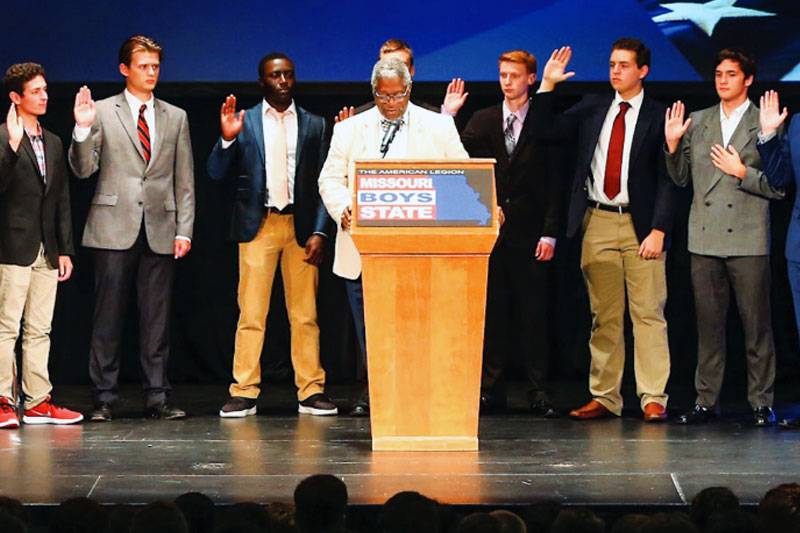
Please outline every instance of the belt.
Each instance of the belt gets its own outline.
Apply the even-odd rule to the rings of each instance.
[[[267,206],[267,212],[271,214],[275,214],[284,215],[293,214],[293,204],[289,204],[282,209],[272,206]]]
[[[590,202],[589,207],[595,208],[603,211],[614,212],[621,214],[629,213],[630,211],[629,206],[619,206],[609,205],[598,202]]]

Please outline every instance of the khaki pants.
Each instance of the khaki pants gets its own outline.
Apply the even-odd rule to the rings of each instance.
[[[16,383],[16,361],[15,346],[22,323],[22,389],[25,409],[32,408],[48,398],[52,388],[49,378],[48,365],[50,346],[50,334],[58,283],[57,272],[48,265],[41,246],[39,253],[33,264],[26,266],[0,264],[0,396],[14,400]]]
[[[325,373],[320,364],[316,301],[318,282],[318,271],[317,267],[304,262],[305,250],[296,243],[294,228],[293,215],[271,214],[263,219],[256,237],[252,241],[239,244],[239,274],[238,299],[240,314],[236,335],[233,369],[234,382],[230,387],[230,395],[256,399],[260,392],[261,370],[260,361],[266,330],[266,323],[275,271],[280,263],[285,292],[286,305],[291,331],[291,357],[300,401],[324,391]]]
[[[585,230],[582,247],[581,266],[588,289],[593,321],[590,341],[591,363],[589,386],[592,397],[618,416],[621,412],[623,403],[620,391],[625,359],[624,332],[624,315],[626,290],[633,329],[634,345],[634,369],[641,406],[654,401],[666,407],[667,399],[665,389],[670,370],[670,361],[666,323],[663,312],[667,295],[665,269],[666,253],[656,260],[644,260],[638,254],[640,244],[636,236],[630,214],[622,214],[589,208],[584,219]]]

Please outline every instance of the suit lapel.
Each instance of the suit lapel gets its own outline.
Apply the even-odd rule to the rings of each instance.
[[[168,116],[166,108],[158,99],[154,99],[154,128],[157,132],[157,136],[153,145],[151,142],[151,159],[149,165],[150,166],[154,165],[161,151],[161,147],[166,136],[167,130]]]
[[[503,113],[502,103],[495,107],[493,112],[489,118],[491,125],[489,129],[491,149],[492,153],[497,155],[496,159],[508,162],[509,158],[506,150],[505,141]],[[526,122],[528,122],[528,117],[526,116]],[[520,140],[523,138],[521,134]],[[530,116],[530,109],[528,114]]]
[[[297,113],[297,121],[298,125],[297,130],[297,137],[295,155],[295,169],[297,169],[301,160],[302,154],[306,140],[308,136],[308,131],[310,120],[310,118],[305,110],[296,105],[294,106]],[[296,187],[299,180],[295,179],[295,185]]]
[[[716,144],[723,145],[723,137],[721,128],[720,113],[720,104],[717,104],[709,114],[705,122],[704,134],[707,144],[708,153],[710,154],[711,148]],[[723,177],[724,173],[713,165],[714,173],[706,189],[705,194],[707,195]]]
[[[245,126],[252,128],[253,135],[258,152],[261,159],[261,164],[265,169],[265,152],[263,126],[262,114],[263,108],[263,103],[260,103],[253,107],[246,113]]]
[[[746,146],[756,138],[756,132],[759,128],[759,114],[755,105],[751,102],[741,119],[731,138],[730,143],[740,154]]]
[[[136,131],[136,125],[131,114],[130,108],[125,98],[124,93],[120,93],[117,97],[115,104],[115,112],[123,128],[127,134],[139,156],[144,160],[143,150],[138,139],[138,135]]]
[[[53,145],[52,139],[53,135],[42,129],[45,149],[45,156],[47,176],[45,182],[45,194],[49,193],[55,174],[55,170],[58,162],[54,153],[54,150],[50,149]]]
[[[628,175],[630,180],[631,173],[630,170],[633,166],[635,160],[641,152],[641,148],[654,117],[649,99],[645,96],[643,99],[641,108],[639,113],[637,119],[631,146],[628,164]]]
[[[42,178],[37,159],[29,138],[26,132],[22,137],[21,145],[25,154],[29,157],[38,176]]]

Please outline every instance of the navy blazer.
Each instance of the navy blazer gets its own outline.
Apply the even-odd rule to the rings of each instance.
[[[794,181],[796,185],[800,179],[800,118],[796,115],[792,118],[787,135],[777,135],[768,142],[756,145],[761,158],[763,171],[767,176],[768,181],[771,186],[777,188],[784,188]],[[796,194],[786,240],[785,256],[789,261],[800,262],[800,194]]]
[[[638,241],[643,241],[654,228],[666,233],[664,249],[668,248],[673,221],[674,202],[678,190],[667,175],[663,152],[664,140],[664,106],[645,94],[637,121],[631,148],[628,175],[629,207]],[[591,164],[605,118],[614,97],[613,93],[602,95],[588,95],[560,116],[553,113],[555,93],[538,93],[535,98],[540,100],[540,106],[534,131],[536,135],[576,142],[575,168],[570,181],[570,197],[567,218],[567,236],[572,237],[579,233],[588,204],[587,178],[592,179]]]
[[[266,182],[265,152],[262,116],[262,101],[246,111],[243,129],[228,149],[222,149],[222,138],[217,141],[208,159],[207,168],[209,176],[214,180],[221,180],[235,172],[237,189],[230,229],[230,238],[237,242],[247,242],[253,240],[267,211],[266,206],[267,193]],[[298,124],[298,138],[297,142],[293,208],[296,240],[300,246],[304,246],[308,238],[314,233],[329,235],[332,230],[332,222],[325,209],[319,194],[318,177],[327,155],[328,143],[325,120],[296,105]]]

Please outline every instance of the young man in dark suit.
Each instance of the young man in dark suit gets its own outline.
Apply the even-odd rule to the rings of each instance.
[[[511,50],[499,56],[499,78],[504,97],[503,103],[475,112],[460,137],[471,157],[488,157],[496,159],[495,174],[497,197],[504,218],[499,237],[490,257],[484,348],[481,403],[483,410],[506,406],[506,394],[503,375],[510,354],[518,352],[525,366],[530,407],[535,414],[550,418],[558,416],[546,392],[547,369],[549,356],[547,328],[547,283],[548,265],[553,256],[559,227],[560,196],[557,169],[558,158],[553,146],[534,137],[531,132],[535,101],[530,99],[529,90],[536,80],[536,58],[525,50]]]
[[[14,64],[6,71],[4,83],[12,103],[5,123],[0,129],[0,428],[19,428],[15,391],[17,383],[15,346],[22,321],[22,399],[24,403],[23,421],[28,424],[68,424],[80,422],[84,417],[80,414],[52,404],[50,393],[52,389],[48,373],[50,333],[58,282],[69,280],[73,268],[70,255],[74,255],[68,180],[62,144],[58,137],[41,126],[38,119],[46,113],[48,100],[47,85],[43,68],[35,63]]]
[[[624,38],[613,43],[609,63],[609,77],[614,93],[587,96],[560,116],[538,114],[546,119],[534,130],[543,135],[563,134],[575,144],[575,168],[570,185],[570,198],[567,219],[567,238],[582,234],[581,266],[588,291],[593,320],[590,342],[591,362],[589,385],[592,401],[570,412],[570,418],[581,420],[620,415],[622,408],[621,386],[625,355],[623,318],[627,299],[634,335],[634,365],[639,399],[645,421],[654,422],[667,420],[665,389],[671,367],[664,310],[667,295],[665,269],[667,238],[672,226],[674,189],[666,173],[663,151],[664,106],[650,98],[644,93],[643,82],[649,71],[650,51],[640,40]],[[545,111],[552,110],[552,91],[556,84],[573,76],[565,71],[572,51],[567,47],[554,51],[544,71],[538,97]]]
[[[272,53],[262,58],[258,69],[264,100],[246,111],[236,111],[236,98],[231,94],[223,104],[220,118],[222,134],[208,159],[208,172],[213,180],[223,180],[231,168],[238,169],[237,198],[231,223],[231,239],[239,243],[239,301],[240,316],[237,328],[230,398],[219,411],[222,418],[239,418],[256,414],[261,379],[260,364],[272,286],[276,269],[280,264],[291,331],[291,354],[300,414],[335,415],[339,410],[324,393],[325,373],[320,363],[316,300],[318,284],[318,265],[322,262],[325,241],[333,226],[320,198],[316,181],[327,154],[326,124],[323,118],[310,113],[294,103],[295,67],[290,58],[283,53]]]

